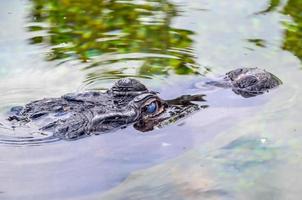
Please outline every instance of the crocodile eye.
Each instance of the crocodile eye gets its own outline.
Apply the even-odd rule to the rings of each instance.
[[[158,108],[158,106],[157,102],[154,101],[149,104],[145,106],[145,111],[150,114],[152,114],[156,112]]]

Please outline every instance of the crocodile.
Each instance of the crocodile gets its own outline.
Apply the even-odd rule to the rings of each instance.
[[[156,127],[161,127],[176,121],[194,112],[207,107],[207,105],[201,105],[196,102],[205,102],[204,94],[190,95],[183,95],[175,99],[165,100],[161,98],[158,93],[150,90],[143,84],[137,80],[132,78],[124,78],[115,82],[113,86],[105,92],[90,91],[81,93],[70,93],[57,98],[46,98],[28,103],[24,106],[18,106],[11,108],[8,120],[12,123],[14,127],[32,123],[36,124],[41,131],[45,131],[52,132],[55,137],[67,140],[75,140],[86,136],[99,134],[127,127],[132,123],[134,128],[143,132],[152,130]],[[240,68],[227,73],[218,80],[209,81],[205,84],[226,88],[231,88],[234,93],[246,98],[262,94],[282,84],[281,80],[269,72],[256,68]]]

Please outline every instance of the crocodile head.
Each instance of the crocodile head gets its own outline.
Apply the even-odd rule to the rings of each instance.
[[[22,107],[18,107],[18,109],[12,109],[12,114],[8,119],[15,126],[21,126],[25,124],[29,125],[34,123],[40,130],[50,132],[56,137],[67,140],[73,140],[93,134],[99,134],[126,127],[128,125],[133,124],[136,129],[144,132],[151,130],[155,127],[159,127],[169,123],[174,122],[178,119],[183,117],[192,111],[197,109],[196,105],[189,102],[192,100],[196,101],[200,100],[199,95],[192,96],[186,95],[173,100],[164,100],[159,97],[157,93],[149,90],[141,83],[137,80],[129,78],[119,79],[106,93],[96,92],[75,93],[67,94],[58,98],[47,98],[31,102]]]
[[[114,128],[122,128],[129,124],[142,120],[144,121],[151,120],[157,118],[166,111],[167,107],[168,107],[167,102],[163,100],[152,91],[146,91],[142,93],[135,96],[130,96],[126,97],[127,101],[119,99],[116,107],[112,109],[108,112],[98,114],[93,117],[88,126],[88,132],[92,132],[99,133],[105,132]]]
[[[141,83],[137,80],[128,78],[118,80],[108,92],[108,93],[112,95],[115,100],[115,107],[108,112],[102,113],[95,115],[89,124],[88,132],[101,133],[105,132],[114,128],[127,127],[125,126],[134,122],[134,128],[140,131],[144,132],[152,130],[156,127],[160,127],[176,121],[194,111],[199,110],[200,106],[196,104],[191,103],[191,101],[203,101],[203,95],[184,95],[172,100],[164,100],[159,97],[157,93],[149,90]]]

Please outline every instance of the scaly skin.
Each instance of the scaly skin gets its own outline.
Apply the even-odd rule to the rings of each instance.
[[[76,94],[68,94],[58,98],[48,98],[32,102],[21,108],[13,108],[15,113],[7,119],[11,121],[17,121],[21,123],[33,122],[34,121],[41,125],[41,130],[46,131],[52,131],[54,135],[60,138],[69,140],[78,138],[93,134],[103,133],[113,129],[122,127],[139,120],[142,119],[150,118],[163,112],[165,104],[155,93],[146,89],[145,86],[136,80],[132,79],[121,79],[109,90],[105,93],[95,92],[88,92]],[[150,103],[154,101],[158,102],[158,107],[154,114],[145,113],[143,110],[146,102]]]
[[[225,78],[230,84],[232,89],[235,93],[240,95],[246,98],[256,96],[260,94],[262,94],[268,91],[273,88],[277,87],[278,85],[282,84],[282,81],[274,75],[269,72],[266,71],[258,68],[240,68],[226,73],[226,78]]]
[[[215,80],[206,82],[206,84],[211,85],[216,87],[227,88],[231,88],[233,92],[245,98],[253,97],[264,93],[282,84],[282,81],[274,75],[262,69],[256,68],[238,68],[227,73],[219,80]]]
[[[81,138],[93,134],[98,134],[107,132],[118,128],[122,128],[134,123],[134,127],[143,132],[152,130],[155,127],[161,127],[174,122],[194,112],[206,107],[191,102],[200,102],[204,101],[204,95],[186,95],[170,100],[163,100],[154,92],[150,91],[141,83],[135,79],[125,78],[117,81],[110,90],[104,93],[96,92],[88,92],[76,94],[68,94],[58,98],[48,98],[32,102],[22,107],[16,107],[12,108],[12,114],[7,120],[22,124],[32,122],[37,123],[42,131],[51,131],[56,137],[68,140]],[[263,93],[283,83],[275,76],[267,71],[256,68],[240,68],[229,72],[225,75],[221,81],[212,81],[207,83],[220,87],[231,88],[235,93],[245,97],[252,97]]]

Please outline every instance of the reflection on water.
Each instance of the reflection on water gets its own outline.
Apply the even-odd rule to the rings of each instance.
[[[209,152],[205,150],[201,152],[195,151],[188,153],[185,158],[180,158],[167,164],[166,166],[160,166],[134,174],[122,185],[103,197],[105,199],[129,199],[137,200],[144,196],[147,199],[154,199],[158,196],[166,196],[162,199],[219,199],[223,200],[238,199],[279,199],[278,195],[283,196],[281,191],[265,188],[272,183],[269,181],[279,168],[281,160],[287,160],[286,155],[290,152],[285,148],[279,147],[275,144],[264,144],[268,142],[263,139],[255,137],[242,137],[219,149]],[[186,159],[193,160],[193,164],[186,164]],[[169,193],[165,193],[160,188],[168,188]],[[282,189],[282,186],[278,186],[273,183],[278,189]],[[142,181],[148,184],[141,185]],[[159,178],[154,179],[155,175]],[[144,190],[144,194],[140,193]]]
[[[292,21],[288,22],[289,21],[283,22],[286,31],[285,34],[283,43],[282,48],[291,52],[301,60],[302,60],[302,39],[301,41],[302,35],[302,18],[301,14],[302,2],[301,0],[288,0],[282,11],[284,14],[289,15],[292,19]],[[269,5],[266,9],[260,12],[257,13],[259,14],[264,14],[275,11],[280,5],[281,1],[279,0],[270,0]],[[262,47],[266,47],[261,43],[257,43],[259,42],[254,41],[256,45]]]
[[[60,140],[60,138],[56,137],[54,137],[52,133],[43,132],[38,128],[40,127],[35,127],[34,124],[26,124],[28,125],[23,124],[23,125],[18,127],[11,124],[7,123],[7,115],[6,117],[2,117],[0,118],[2,123],[0,123],[0,145],[17,146],[31,146],[44,145],[48,143],[56,142]]]
[[[268,1],[269,5],[263,10],[259,12],[256,13],[258,14],[263,14],[275,11],[277,9],[281,2],[279,1],[281,0],[272,0]]]
[[[165,75],[173,72],[177,74],[192,74],[197,73],[198,67],[194,58],[194,54],[192,50],[192,31],[173,27],[172,20],[177,14],[176,6],[166,0],[140,1],[114,1],[92,0],[86,1],[52,0],[49,1],[33,0],[33,5],[31,17],[31,22],[27,30],[35,32],[35,36],[30,39],[32,44],[45,44],[50,45],[50,49],[46,56],[46,60],[60,60],[62,62],[79,60],[86,63],[81,65],[91,70],[87,77],[88,83],[98,79],[128,76],[134,75],[144,77],[157,74],[160,75]]]
[[[301,13],[302,5],[302,1],[300,0],[289,0],[284,8],[284,14],[286,14],[290,15],[293,21],[288,23],[284,24],[286,29],[285,38],[283,46],[283,49],[287,50],[291,52],[300,59],[301,62],[302,58],[302,17]]]

